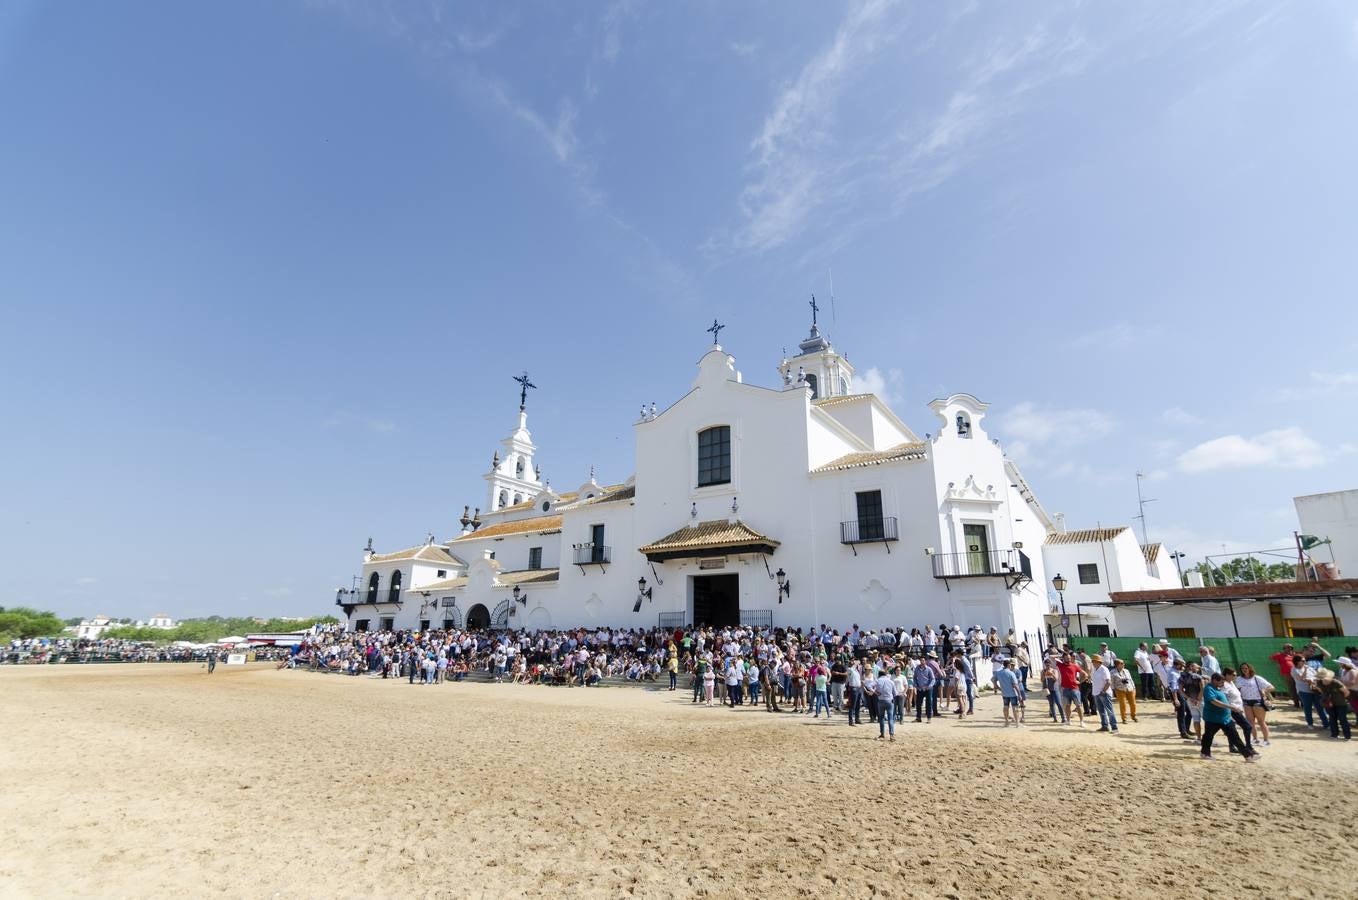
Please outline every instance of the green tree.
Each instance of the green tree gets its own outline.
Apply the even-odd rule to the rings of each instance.
[[[0,607],[0,640],[8,641],[17,638],[25,638],[55,636],[61,634],[65,624],[51,611],[40,611],[25,607],[18,607],[7,609]]]
[[[1195,569],[1203,574],[1205,583],[1211,586],[1222,586],[1228,584],[1275,582],[1296,580],[1293,566],[1285,562],[1265,563],[1258,559],[1247,557],[1238,557],[1213,566],[1208,571],[1205,564],[1198,564]]]

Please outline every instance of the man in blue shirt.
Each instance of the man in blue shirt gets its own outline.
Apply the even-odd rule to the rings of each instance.
[[[1014,659],[1005,659],[1003,666],[995,671],[991,682],[1002,693],[1004,724],[1006,728],[1010,725],[1011,707],[1013,711],[1013,724],[1017,727],[1019,723],[1021,697],[1019,687],[1019,678],[1015,668]]]

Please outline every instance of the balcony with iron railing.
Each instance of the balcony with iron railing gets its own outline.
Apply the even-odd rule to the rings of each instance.
[[[897,521],[896,517],[872,517],[840,522],[841,543],[851,547],[857,556],[856,545],[867,543],[883,543],[890,553],[889,542],[899,541]]]
[[[611,563],[611,547],[590,542],[573,546],[573,564],[578,566],[595,565],[607,565]]]
[[[1032,580],[1031,561],[1022,550],[1015,548],[984,550],[932,554],[933,577],[946,580],[955,578],[998,577],[1005,578],[1007,586],[1011,589],[1024,582]]]

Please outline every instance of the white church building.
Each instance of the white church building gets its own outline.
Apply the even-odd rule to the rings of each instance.
[[[351,629],[469,627],[671,627],[703,623],[790,626],[978,625],[1036,635],[1051,611],[1051,575],[1043,555],[1048,536],[1059,531],[1017,468],[985,430],[987,404],[964,392],[929,402],[936,427],[919,436],[874,394],[854,393],[854,367],[820,332],[814,323],[796,356],[781,360],[773,387],[747,383],[730,355],[716,342],[699,358],[689,390],[664,409],[644,409],[635,423],[635,475],[620,483],[587,482],[560,492],[544,481],[527,420],[525,373],[517,425],[491,457],[483,508],[463,511],[459,536],[391,553],[366,552],[356,589],[338,591],[337,600]]]

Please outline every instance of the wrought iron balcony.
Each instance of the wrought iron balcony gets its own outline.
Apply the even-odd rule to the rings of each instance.
[[[877,517],[875,518],[861,518],[840,523],[841,539],[842,544],[850,545],[857,556],[855,544],[883,542],[890,553],[889,542],[899,540],[896,517]]]
[[[595,565],[607,565],[611,563],[611,547],[592,543],[584,543],[573,546],[573,564],[578,566]]]
[[[1003,577],[1010,589],[1032,578],[1031,561],[1021,549],[1004,549],[936,554],[932,555],[933,577],[941,579],[984,577]]]

